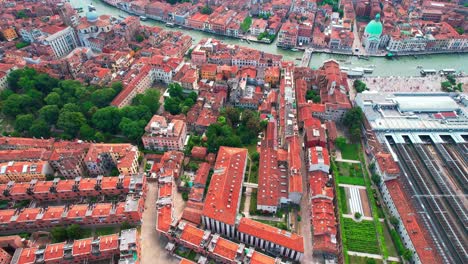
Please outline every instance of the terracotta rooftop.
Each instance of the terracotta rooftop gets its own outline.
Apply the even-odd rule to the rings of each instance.
[[[181,234],[180,239],[195,246],[195,247],[199,247],[203,239],[204,231],[201,229],[195,227],[195,226],[188,224],[186,224],[184,229]]]
[[[217,242],[213,251],[213,253],[224,258],[228,260],[235,260],[235,259],[239,245],[226,239],[219,237],[219,238]]]
[[[238,227],[238,231],[274,243],[299,252],[304,252],[304,241],[302,236],[282,230],[260,222],[243,217],[240,221]]]
[[[247,149],[226,147],[222,146],[219,151],[218,154],[209,188],[205,200],[203,214],[208,217],[233,226],[235,223],[241,192],[242,186],[247,160]]]

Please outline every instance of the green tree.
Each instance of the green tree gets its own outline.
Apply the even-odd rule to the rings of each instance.
[[[22,132],[29,131],[31,127],[34,117],[32,114],[27,114],[23,115],[19,115],[16,117],[15,124],[15,129],[16,131],[21,133]]]
[[[17,12],[16,17],[19,19],[23,19],[27,17],[26,12],[23,10],[21,10]]]
[[[85,118],[81,112],[61,112],[59,116],[57,123],[57,127],[64,130],[65,132],[71,136],[75,136],[79,130],[82,125],[86,123],[86,119]]]
[[[308,90],[306,93],[306,98],[307,100],[311,100],[315,103],[320,103],[321,99],[319,93],[315,90]]]
[[[178,100],[171,97],[169,97],[165,99],[164,104],[164,109],[174,115],[181,113],[181,108]]]
[[[368,90],[368,89],[365,83],[360,80],[355,80],[353,84],[353,86],[355,89],[357,93],[361,93],[366,90]]]
[[[83,124],[80,128],[79,132],[80,136],[80,138],[87,140],[93,140],[96,132],[94,129],[87,124]]]
[[[44,99],[45,103],[48,105],[58,105],[58,106],[62,105],[61,95],[56,92],[50,92]]]
[[[123,89],[123,85],[122,82],[118,81],[119,82],[115,82],[111,84],[111,88],[115,91],[116,94],[120,93]]]
[[[60,108],[60,113],[67,112],[80,112],[81,110],[79,106],[77,104],[73,103],[69,103],[65,104],[62,108],[61,110]]]
[[[139,34],[138,33],[135,37],[135,40],[139,43],[143,42],[145,38],[144,37],[143,35]]]
[[[119,109],[115,107],[111,106],[97,110],[92,117],[92,121],[94,125],[97,129],[101,130],[104,132],[112,133],[116,133],[118,131],[119,125],[121,121],[121,117]]]
[[[413,252],[411,250],[407,249],[406,248],[403,254],[403,258],[408,261],[412,259],[413,255]]]
[[[144,120],[141,120],[133,121],[125,117],[123,117],[121,123],[120,121],[119,127],[123,134],[128,138],[134,141],[135,141],[139,140],[144,133],[144,130],[146,123]]]
[[[160,98],[160,92],[157,90],[153,89],[149,89],[142,94],[138,94],[133,100],[131,104],[137,106],[142,105],[146,106],[150,110],[151,114],[155,114],[158,110],[160,106],[159,100]]]
[[[30,112],[30,107],[33,102],[33,100],[29,95],[12,94],[3,102],[2,107],[2,112],[7,116],[12,118],[15,117],[20,114],[24,114]]]
[[[400,222],[397,217],[396,217],[392,215],[389,219],[390,223],[396,228],[398,227]]]
[[[95,91],[91,94],[91,102],[99,108],[107,106],[114,98],[117,94],[115,90],[111,88],[103,88]]]
[[[207,4],[201,9],[200,13],[208,15],[212,14],[213,11],[212,8],[208,5]]]
[[[240,25],[240,29],[241,28],[243,32],[248,32],[252,23],[252,17],[248,16],[247,16]]]
[[[357,141],[360,139],[361,133],[361,126],[363,118],[363,113],[360,107],[353,107],[352,109],[348,110],[348,111],[344,116],[343,120],[343,124],[347,127],[350,133],[352,141]]]
[[[66,231],[68,239],[73,240],[79,239],[82,238],[83,232],[82,228],[77,224],[70,224],[66,229]]]
[[[59,242],[63,242],[63,241],[67,240],[67,230],[63,227],[53,227],[50,232],[52,237],[52,241],[55,243]]]
[[[335,143],[338,148],[341,149],[347,144],[347,142],[346,138],[345,138],[341,136],[340,136],[336,138]]]
[[[50,127],[47,123],[47,122],[42,119],[36,119],[32,124],[30,131],[31,136],[38,138],[46,138],[50,137]]]

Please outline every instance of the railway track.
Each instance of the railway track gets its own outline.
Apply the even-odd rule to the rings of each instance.
[[[456,146],[449,144],[446,145],[442,144],[434,144],[434,146],[444,162],[445,162],[446,166],[453,176],[458,185],[458,187],[462,190],[464,194],[468,193],[468,167],[462,159],[456,149]]]
[[[422,220],[428,229],[444,262],[447,263],[467,263],[468,261],[465,247],[466,243],[466,228],[458,219],[449,203],[454,203],[457,208],[458,206],[456,201],[448,202],[449,195],[440,196],[441,191],[438,187],[438,183],[441,179],[440,172],[434,165],[434,161],[430,158],[422,147],[414,147],[410,144],[393,144],[392,146],[402,162],[402,166],[407,181],[415,196],[419,203],[416,207],[421,207],[425,213]],[[445,188],[449,187],[445,185],[441,188],[450,193]],[[429,164],[424,164],[423,160],[427,161]],[[433,178],[430,171],[436,175]],[[462,209],[462,214],[467,214]]]

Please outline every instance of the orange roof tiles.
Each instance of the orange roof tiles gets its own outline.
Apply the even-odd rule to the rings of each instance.
[[[279,245],[283,246],[287,248],[292,249],[298,252],[304,252],[304,244],[303,237],[297,234],[288,232],[257,221],[242,217],[238,226],[238,231]]]
[[[91,251],[91,244],[93,240],[93,238],[84,238],[86,239],[76,240],[74,241],[73,246],[72,252],[74,256],[82,255],[85,254],[89,254]]]
[[[48,262],[53,260],[62,259],[64,254],[64,250],[65,242],[62,243],[50,244],[46,246],[45,250],[44,251],[44,258],[45,262]]]
[[[222,146],[219,151],[218,154],[209,188],[207,193],[203,210],[203,214],[208,217],[230,225],[234,225],[239,205],[240,196],[247,160],[247,149],[226,147]]]
[[[40,208],[25,208],[21,213],[20,212],[16,221],[17,222],[25,222],[36,221],[36,216],[40,213],[42,209]]]
[[[172,208],[169,204],[158,209],[157,216],[157,230],[166,233],[169,231],[170,226],[172,222]]]
[[[213,251],[213,253],[226,259],[230,260],[234,260],[236,256],[239,245],[235,243],[220,237],[217,242]]]
[[[186,207],[183,212],[182,215],[182,219],[183,219],[197,225],[197,226],[200,225],[201,221],[202,212],[201,209],[194,208],[190,207]]]
[[[420,222],[417,216],[416,210],[411,205],[408,198],[403,189],[399,180],[391,180],[387,181],[384,181],[400,216],[401,221],[405,228],[422,263],[440,263],[442,262],[440,257],[432,243],[425,229],[420,226]]]
[[[35,263],[36,256],[35,253],[38,249],[36,248],[23,248],[21,251],[20,257],[16,263],[21,264],[31,264]]]
[[[195,247],[199,247],[203,239],[204,233],[204,231],[189,224],[186,224],[184,229],[180,237],[182,240],[195,246]]]
[[[275,259],[271,257],[260,253],[256,251],[255,250],[250,259],[250,264],[274,264],[276,263]]]
[[[196,263],[191,261],[184,258],[183,257],[179,263],[180,264],[196,264]]]
[[[11,209],[7,210],[0,210],[0,224],[6,223],[10,223],[10,220],[13,215],[15,215],[15,210]]]
[[[43,217],[41,218],[45,221],[46,220],[52,221],[51,220],[61,219],[62,218],[62,214],[64,211],[64,207],[60,206],[51,206],[45,211]]]
[[[34,189],[34,193],[48,193],[50,192],[50,188],[53,184],[53,181],[39,181],[35,184]]]
[[[105,251],[117,249],[119,246],[119,235],[117,234],[111,234],[113,235],[101,236],[100,238],[100,242],[99,247],[100,245],[100,251]]]
[[[400,173],[400,169],[398,165],[394,160],[391,154],[383,152],[380,152],[375,155],[375,157],[380,168],[383,172],[394,175]]]
[[[169,183],[165,184],[159,185],[159,189],[158,192],[159,192],[158,197],[167,197],[172,195],[172,183]]]
[[[299,140],[298,136],[294,136],[290,138],[288,148],[288,162],[290,174],[289,177],[289,192],[295,192],[302,193],[303,191],[301,171],[302,167],[302,164],[300,156],[300,151]]]
[[[200,164],[196,174],[195,176],[194,183],[196,184],[205,185],[207,181],[209,173],[210,167],[209,163],[205,162],[204,162]]]
[[[69,210],[67,214],[67,218],[69,219],[78,218],[82,218],[86,216],[86,213],[88,209],[88,205],[86,204],[78,204],[76,205],[72,205]]]

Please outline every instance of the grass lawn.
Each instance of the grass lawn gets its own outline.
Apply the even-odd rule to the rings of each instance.
[[[349,143],[341,147],[342,160],[343,159],[356,160],[359,160],[359,154],[360,148],[359,144],[351,144]]]
[[[87,238],[92,237],[92,230],[90,229],[83,229],[82,232],[82,236],[80,237],[84,238]]]
[[[284,222],[273,221],[265,220],[259,220],[255,219],[255,221],[261,222],[268,225],[279,228],[284,230],[288,230],[288,227],[286,223]]]
[[[339,202],[339,206],[341,207],[341,211],[343,214],[347,214],[348,212],[348,208],[347,201],[346,192],[344,187],[339,187],[338,190],[338,196],[340,197]]]
[[[257,213],[257,193],[256,191],[252,191],[251,196],[249,211],[249,214],[254,215],[258,214]]]
[[[186,248],[179,247],[175,250],[175,254],[176,254],[184,258],[188,259],[192,261],[195,261],[195,258],[197,254],[193,251]]]
[[[367,257],[353,256],[349,256],[350,263],[355,264],[369,264],[371,263],[380,264],[384,262],[382,260],[366,258]]]
[[[241,214],[244,210],[246,198],[245,191],[243,187],[242,189],[242,193],[240,205],[239,211]]]
[[[255,152],[257,152],[257,143],[253,144],[249,145],[244,147],[248,149],[249,156],[250,155]]]
[[[98,236],[102,236],[107,235],[114,234],[118,232],[119,232],[119,228],[115,227],[102,227],[100,228],[96,228],[96,235]]]
[[[356,185],[365,186],[365,183],[363,178],[348,177],[344,176],[340,176],[338,177],[337,178],[337,182],[340,183],[345,184]]]
[[[362,174],[361,164],[342,162],[336,162],[336,165],[338,169],[339,174],[342,176],[352,177],[363,178],[363,172]]]
[[[347,247],[349,251],[353,251],[358,252],[374,254],[380,254],[379,245],[376,235],[376,231],[375,226],[373,221],[364,220],[360,222],[356,222],[352,219],[348,218],[343,218],[344,231],[346,238]]]
[[[389,256],[393,256],[397,258],[398,254],[396,247],[395,247],[391,236],[387,226],[383,223],[380,224],[383,226],[384,232],[384,237]]]

